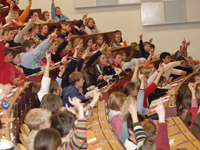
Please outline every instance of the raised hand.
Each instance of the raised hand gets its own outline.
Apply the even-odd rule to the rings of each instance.
[[[157,105],[155,109],[159,117],[159,123],[165,123],[165,107],[164,107],[162,99],[160,97],[160,104]]]
[[[24,35],[28,35],[28,31],[26,30],[22,30],[22,34]]]
[[[51,52],[50,54],[47,50],[46,53],[46,58],[47,62],[49,62],[50,64],[51,60]]]
[[[104,42],[101,47],[100,50],[101,51],[102,51],[106,48],[107,44]]]
[[[139,37],[141,41],[143,37],[143,34],[140,34]]]
[[[195,93],[195,89],[196,85],[195,83],[189,83],[188,86],[191,92],[194,93]]]
[[[185,36],[182,42],[182,46],[184,47],[186,43]]]
[[[67,37],[67,41],[70,41],[72,36],[72,33],[69,33]]]
[[[133,123],[138,122],[137,111],[137,107],[136,103],[134,103],[132,98],[131,97],[131,102],[129,106],[129,110],[128,108],[130,114],[131,114],[133,122]]]
[[[140,74],[140,71],[139,74],[139,79],[142,81],[146,80],[145,79],[145,78],[144,74]]]
[[[32,0],[28,0],[30,7],[32,4]]]
[[[139,69],[140,65],[141,64],[143,63],[139,61],[141,60],[138,59],[135,64],[135,68],[138,69]]]
[[[83,21],[84,20],[87,18],[88,13],[87,13],[85,14],[84,14],[81,20]]]
[[[153,39],[154,38],[150,38],[149,41],[149,43],[152,43]]]
[[[161,62],[159,65],[158,71],[163,73],[164,69],[163,65],[162,64]]]
[[[3,27],[2,23],[0,23],[0,39],[2,39]]]
[[[188,47],[190,45],[190,41],[189,41],[186,43],[186,47]]]
[[[188,73],[186,71],[182,71],[181,74],[182,75],[186,75]]]
[[[36,20],[36,18],[32,18],[29,23],[30,25],[34,24],[34,23]]]
[[[71,99],[71,97],[68,97],[69,102],[79,110],[79,109],[83,109],[83,107],[81,103],[81,100],[79,98],[75,97]]]
[[[66,102],[65,107],[66,105],[66,110],[74,114],[75,116],[76,112],[71,106],[69,108],[67,103]]]

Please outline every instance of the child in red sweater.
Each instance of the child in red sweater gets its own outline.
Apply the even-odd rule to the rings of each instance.
[[[12,59],[12,50],[8,48],[6,48],[8,53],[7,54],[5,57],[5,50],[4,43],[2,39],[3,26],[1,24],[0,26],[0,83],[4,84],[8,84],[8,83],[12,84],[20,80],[25,78],[25,75],[18,70],[13,64],[5,62],[4,60],[5,60],[9,61],[9,59],[11,63]]]

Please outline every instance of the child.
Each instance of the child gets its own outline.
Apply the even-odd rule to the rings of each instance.
[[[85,39],[84,45],[84,49],[86,49],[88,46],[90,49],[90,51],[96,51],[97,49],[96,48],[96,44],[94,43],[94,39],[91,37],[89,37]]]
[[[27,69],[29,68],[23,67],[24,66],[20,65],[21,61],[20,52],[18,50],[14,50],[12,51],[13,59],[11,63],[19,70],[19,71],[23,73],[27,76],[29,76],[30,75],[38,72],[41,71],[41,68],[31,69]]]
[[[39,31],[39,25],[37,24],[33,24],[31,29],[31,33],[29,35],[29,39],[33,40],[38,44],[42,42],[42,40],[38,37]]]
[[[166,52],[164,52],[160,54],[160,62],[161,60],[163,67],[164,65],[164,72],[163,76],[165,76],[167,80],[168,80],[168,79],[171,73],[172,74],[180,75],[184,75],[188,72],[180,70],[176,69],[174,69],[175,66],[184,65],[185,63],[185,61],[184,60],[180,61],[171,62],[171,60],[170,53]]]
[[[13,41],[14,39],[15,34],[14,33],[13,29],[9,29],[8,36],[9,36],[9,40],[5,42],[8,43],[10,47],[20,46],[22,44],[20,43],[16,43]]]
[[[9,48],[9,44],[6,43],[6,41],[9,41],[9,36],[8,32],[9,34],[9,29],[8,28],[4,28],[3,31],[2,36],[5,46],[8,47],[6,46],[7,44]]]
[[[59,112],[51,117],[51,123],[52,121],[51,127],[57,130],[61,135],[62,142],[61,147],[63,149],[79,149],[84,148],[88,149],[87,148],[85,144],[83,148],[83,145],[86,139],[86,120],[84,117],[83,107],[81,103],[80,102],[81,100],[75,97],[73,99],[69,99],[69,102],[78,109],[78,117],[76,125],[75,126],[75,121],[74,114],[66,110],[64,111]]]
[[[4,26],[0,25],[0,58],[1,56],[0,61],[1,61],[0,64],[0,71],[1,69],[0,76],[0,83],[5,84],[9,83],[12,84],[13,84],[18,81],[25,78],[25,75],[18,70],[13,64],[9,63],[10,62],[12,61],[12,49],[6,48],[6,53],[5,51],[4,42],[3,44],[2,37],[3,27]]]
[[[48,23],[52,22],[54,20],[50,19],[50,15],[48,11],[44,11],[44,13],[43,11],[40,17],[40,20],[45,22]]]
[[[60,52],[60,56],[63,57],[67,55],[68,56],[72,57],[74,53],[72,51],[72,45],[70,41],[69,41],[67,45],[66,46],[63,51]]]
[[[121,61],[121,68],[125,63],[126,61],[127,63],[127,56],[125,51],[123,49],[121,52],[122,63]]]
[[[31,131],[26,141],[26,142],[28,146],[29,150],[34,150],[34,140],[38,131],[43,129],[50,128],[51,126],[51,120],[50,122],[51,112],[49,110],[41,108],[34,108],[36,109],[31,109],[26,115],[25,119],[26,123],[31,130]]]
[[[86,35],[88,34],[84,31],[85,29],[85,25],[82,23],[86,20],[84,19],[87,19],[87,13],[83,15],[82,19],[77,22],[74,26],[74,30],[76,31],[77,35],[81,36],[82,35]]]
[[[46,33],[47,35],[48,31],[48,26],[44,24],[41,24],[40,27],[40,34],[38,34],[38,36],[40,39],[40,40],[44,41],[43,40],[47,39]]]
[[[39,65],[35,63],[35,58],[46,52],[50,46],[50,42],[53,42],[51,41],[57,37],[58,36],[54,33],[52,34],[44,41],[36,47],[36,43],[34,41],[30,40],[25,40],[22,44],[22,53],[20,53],[21,61],[21,65],[27,68],[29,68],[34,69],[39,67]],[[44,58],[40,58],[41,60]]]
[[[3,4],[1,5],[11,7],[12,3],[12,1],[10,0],[1,0],[0,4]],[[14,9],[20,10],[18,6],[17,5],[19,4],[15,3],[14,5]]]
[[[111,42],[110,41],[110,46],[114,47],[112,48],[122,47],[121,43],[120,45],[121,37],[119,33],[115,33],[113,36],[113,38]]]
[[[57,22],[71,20],[67,17],[63,15],[65,14],[62,13],[60,8],[56,6],[55,8],[55,5],[54,0],[52,0],[51,9],[51,16],[54,22]]]
[[[31,17],[28,21],[29,23],[31,19],[35,19],[35,21],[37,24],[40,23],[46,23],[44,21],[40,20],[38,16],[38,12],[34,10],[33,9],[30,13],[30,17]]]
[[[6,26],[7,23],[11,20],[13,15],[13,11],[14,3],[11,1],[10,5],[11,3],[9,12],[7,16],[3,18],[2,17],[0,22],[2,23],[2,25]]]
[[[63,105],[64,107],[67,102],[68,106],[74,106],[70,104],[69,101],[68,97],[72,98],[75,97],[79,98],[83,103],[86,99],[87,99],[94,96],[92,95],[95,93],[88,93],[84,95],[79,95],[79,89],[82,88],[85,81],[83,78],[84,78],[83,74],[79,72],[73,72],[73,73],[69,75],[69,82],[72,84],[69,86],[64,88],[62,92],[63,97],[62,101],[63,99]]]
[[[93,18],[88,18],[85,24],[85,31],[88,35],[91,34],[99,33],[102,32],[98,30]]]
[[[150,47],[151,45],[151,41],[152,43],[153,38],[149,39],[149,42],[144,42],[144,44],[142,40],[143,34],[141,34],[140,36],[139,34],[140,42],[139,46],[141,51],[141,56],[147,59],[149,57],[149,53],[151,49]]]
[[[121,57],[121,53],[117,53],[119,52],[115,53],[114,57],[114,61],[112,65],[116,72],[120,71],[124,71],[123,70],[120,65],[122,61]]]
[[[60,146],[61,144],[61,138],[60,134],[57,130],[50,128],[48,129],[43,129],[38,132],[35,137],[34,144],[34,150],[58,150],[62,147]]]
[[[58,27],[56,26],[51,26],[50,29],[50,34],[54,33],[54,31],[57,35],[58,33]]]
[[[28,0],[29,4],[25,9],[21,15],[19,17],[19,9],[14,9],[13,12],[13,19],[15,20],[15,24],[16,23],[19,25],[23,25],[25,20],[26,20],[27,17],[29,13],[32,2],[32,0]]]
[[[117,132],[118,137],[122,136],[121,135],[122,127],[124,121],[123,118],[121,111],[121,107],[126,99],[126,95],[120,92],[114,92],[110,94],[108,101],[108,105],[109,109],[108,118],[111,123],[115,128]]]
[[[191,103],[192,95],[190,94],[186,94],[183,96],[182,103],[182,107],[181,116],[183,120],[185,120],[187,113],[191,108]]]

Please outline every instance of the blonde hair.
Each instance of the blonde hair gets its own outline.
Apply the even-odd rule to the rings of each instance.
[[[90,17],[90,19],[89,17],[85,23],[85,27],[86,25],[88,28],[88,23],[91,19],[92,20],[94,24],[95,24],[95,23],[94,19]]]
[[[45,14],[50,12],[46,11],[45,11],[43,12],[42,13],[40,17],[40,20],[47,21],[45,18]]]
[[[128,120],[127,119],[129,115],[129,110],[128,109],[131,102],[131,101],[130,97],[129,99],[126,99],[123,104],[121,108],[121,112],[124,120]]]
[[[81,40],[84,40],[80,38],[76,38],[73,43],[73,49],[75,49],[78,44]]]
[[[117,35],[120,35],[121,36],[118,32],[114,34],[112,39],[110,43],[111,47],[113,44],[114,43],[116,43],[116,40],[115,39]]]
[[[108,105],[110,109],[118,111],[120,110],[120,106],[122,106],[122,105],[126,99],[126,95],[124,93],[118,92],[112,92],[114,93],[110,94],[108,101]]]
[[[102,37],[104,40],[103,35],[97,35],[96,37],[96,41],[97,40]]]
[[[39,130],[39,126],[42,124],[43,124],[50,120],[51,114],[50,110],[41,108],[33,108],[35,109],[31,109],[27,114],[25,118],[25,120],[27,124],[31,130]]]

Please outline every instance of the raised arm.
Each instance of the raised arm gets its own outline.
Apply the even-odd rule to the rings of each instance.
[[[52,0],[51,7],[51,17],[53,20],[54,22],[55,20],[55,16],[56,18],[55,11],[55,5],[54,0]]]
[[[143,107],[144,103],[144,99],[145,89],[144,90],[145,76],[143,74],[139,74],[140,82],[141,80],[140,87],[137,98],[137,109],[139,114],[142,114]]]
[[[4,25],[0,24],[0,69],[1,71],[3,67],[5,62],[4,61],[5,55],[5,51],[4,42],[2,38],[3,26]]]
[[[141,63],[139,59],[138,59],[135,64],[135,68],[131,81],[137,83],[138,82],[138,78],[137,78],[140,65],[140,63]]]
[[[8,14],[5,18],[5,22],[8,23],[12,18],[13,14],[13,10],[14,4],[12,0],[10,3],[10,9]]]
[[[21,15],[20,14],[19,20],[21,20],[24,24],[24,22],[29,14],[31,5],[32,5],[32,0],[28,0],[29,4],[25,9]]]

